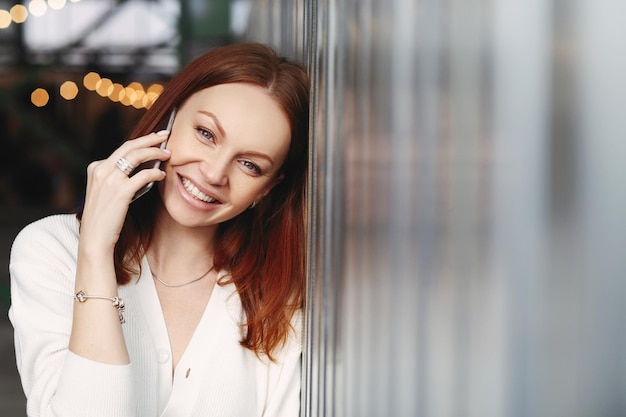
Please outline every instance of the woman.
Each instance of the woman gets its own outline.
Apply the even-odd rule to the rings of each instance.
[[[9,316],[14,326],[17,362],[26,395],[28,416],[297,416],[299,409],[301,333],[300,313],[304,272],[304,190],[307,161],[308,79],[302,67],[277,56],[270,48],[257,44],[238,44],[215,49],[195,60],[173,78],[130,136],[109,158],[89,164],[85,205],[80,215],[53,215],[27,226],[15,240],[11,253],[12,304]],[[154,181],[156,186],[132,203],[139,190]],[[159,130],[176,109],[171,130]],[[148,162],[149,166],[133,174],[133,168]],[[161,161],[161,170],[150,161]]]

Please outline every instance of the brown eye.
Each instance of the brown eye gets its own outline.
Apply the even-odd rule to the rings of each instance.
[[[215,141],[215,137],[214,133],[211,130],[201,127],[196,128],[196,129],[199,135],[205,140],[210,142],[214,142]]]
[[[260,175],[262,171],[261,170],[259,166],[250,161],[244,160],[242,160],[241,163],[247,170],[257,175]]]

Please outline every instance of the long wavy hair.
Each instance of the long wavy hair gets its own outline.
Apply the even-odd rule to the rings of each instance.
[[[235,283],[246,315],[241,345],[259,354],[265,354],[272,360],[272,351],[286,341],[294,311],[302,306],[305,274],[305,194],[308,153],[308,123],[309,83],[306,71],[300,64],[279,56],[268,46],[255,43],[241,43],[214,49],[194,60],[169,81],[159,97],[137,124],[130,137],[134,138],[145,135],[163,127],[172,109],[180,106],[193,94],[208,87],[228,83],[249,83],[262,87],[282,108],[289,120],[291,131],[291,141],[286,159],[279,173],[285,176],[255,207],[219,225],[214,250],[214,263],[216,270],[226,270],[230,273],[219,284]],[[156,186],[151,191],[131,205],[115,250],[115,266],[118,284],[124,285],[141,272],[141,260],[152,239],[157,209],[162,203]]]

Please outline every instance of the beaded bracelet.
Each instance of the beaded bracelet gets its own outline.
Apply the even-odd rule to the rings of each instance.
[[[117,310],[119,319],[121,324],[125,324],[125,320],[123,314],[125,310],[125,305],[123,299],[119,297],[107,297],[103,296],[87,295],[84,291],[80,290],[75,294],[74,299],[79,302],[84,303],[87,299],[91,298],[96,299],[101,299],[108,300],[112,301],[114,306]]]

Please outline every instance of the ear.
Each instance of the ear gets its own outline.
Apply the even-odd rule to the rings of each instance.
[[[281,182],[284,177],[284,173],[283,175],[282,173],[278,175],[260,192],[256,200],[254,201],[259,201],[269,193],[275,186]]]

